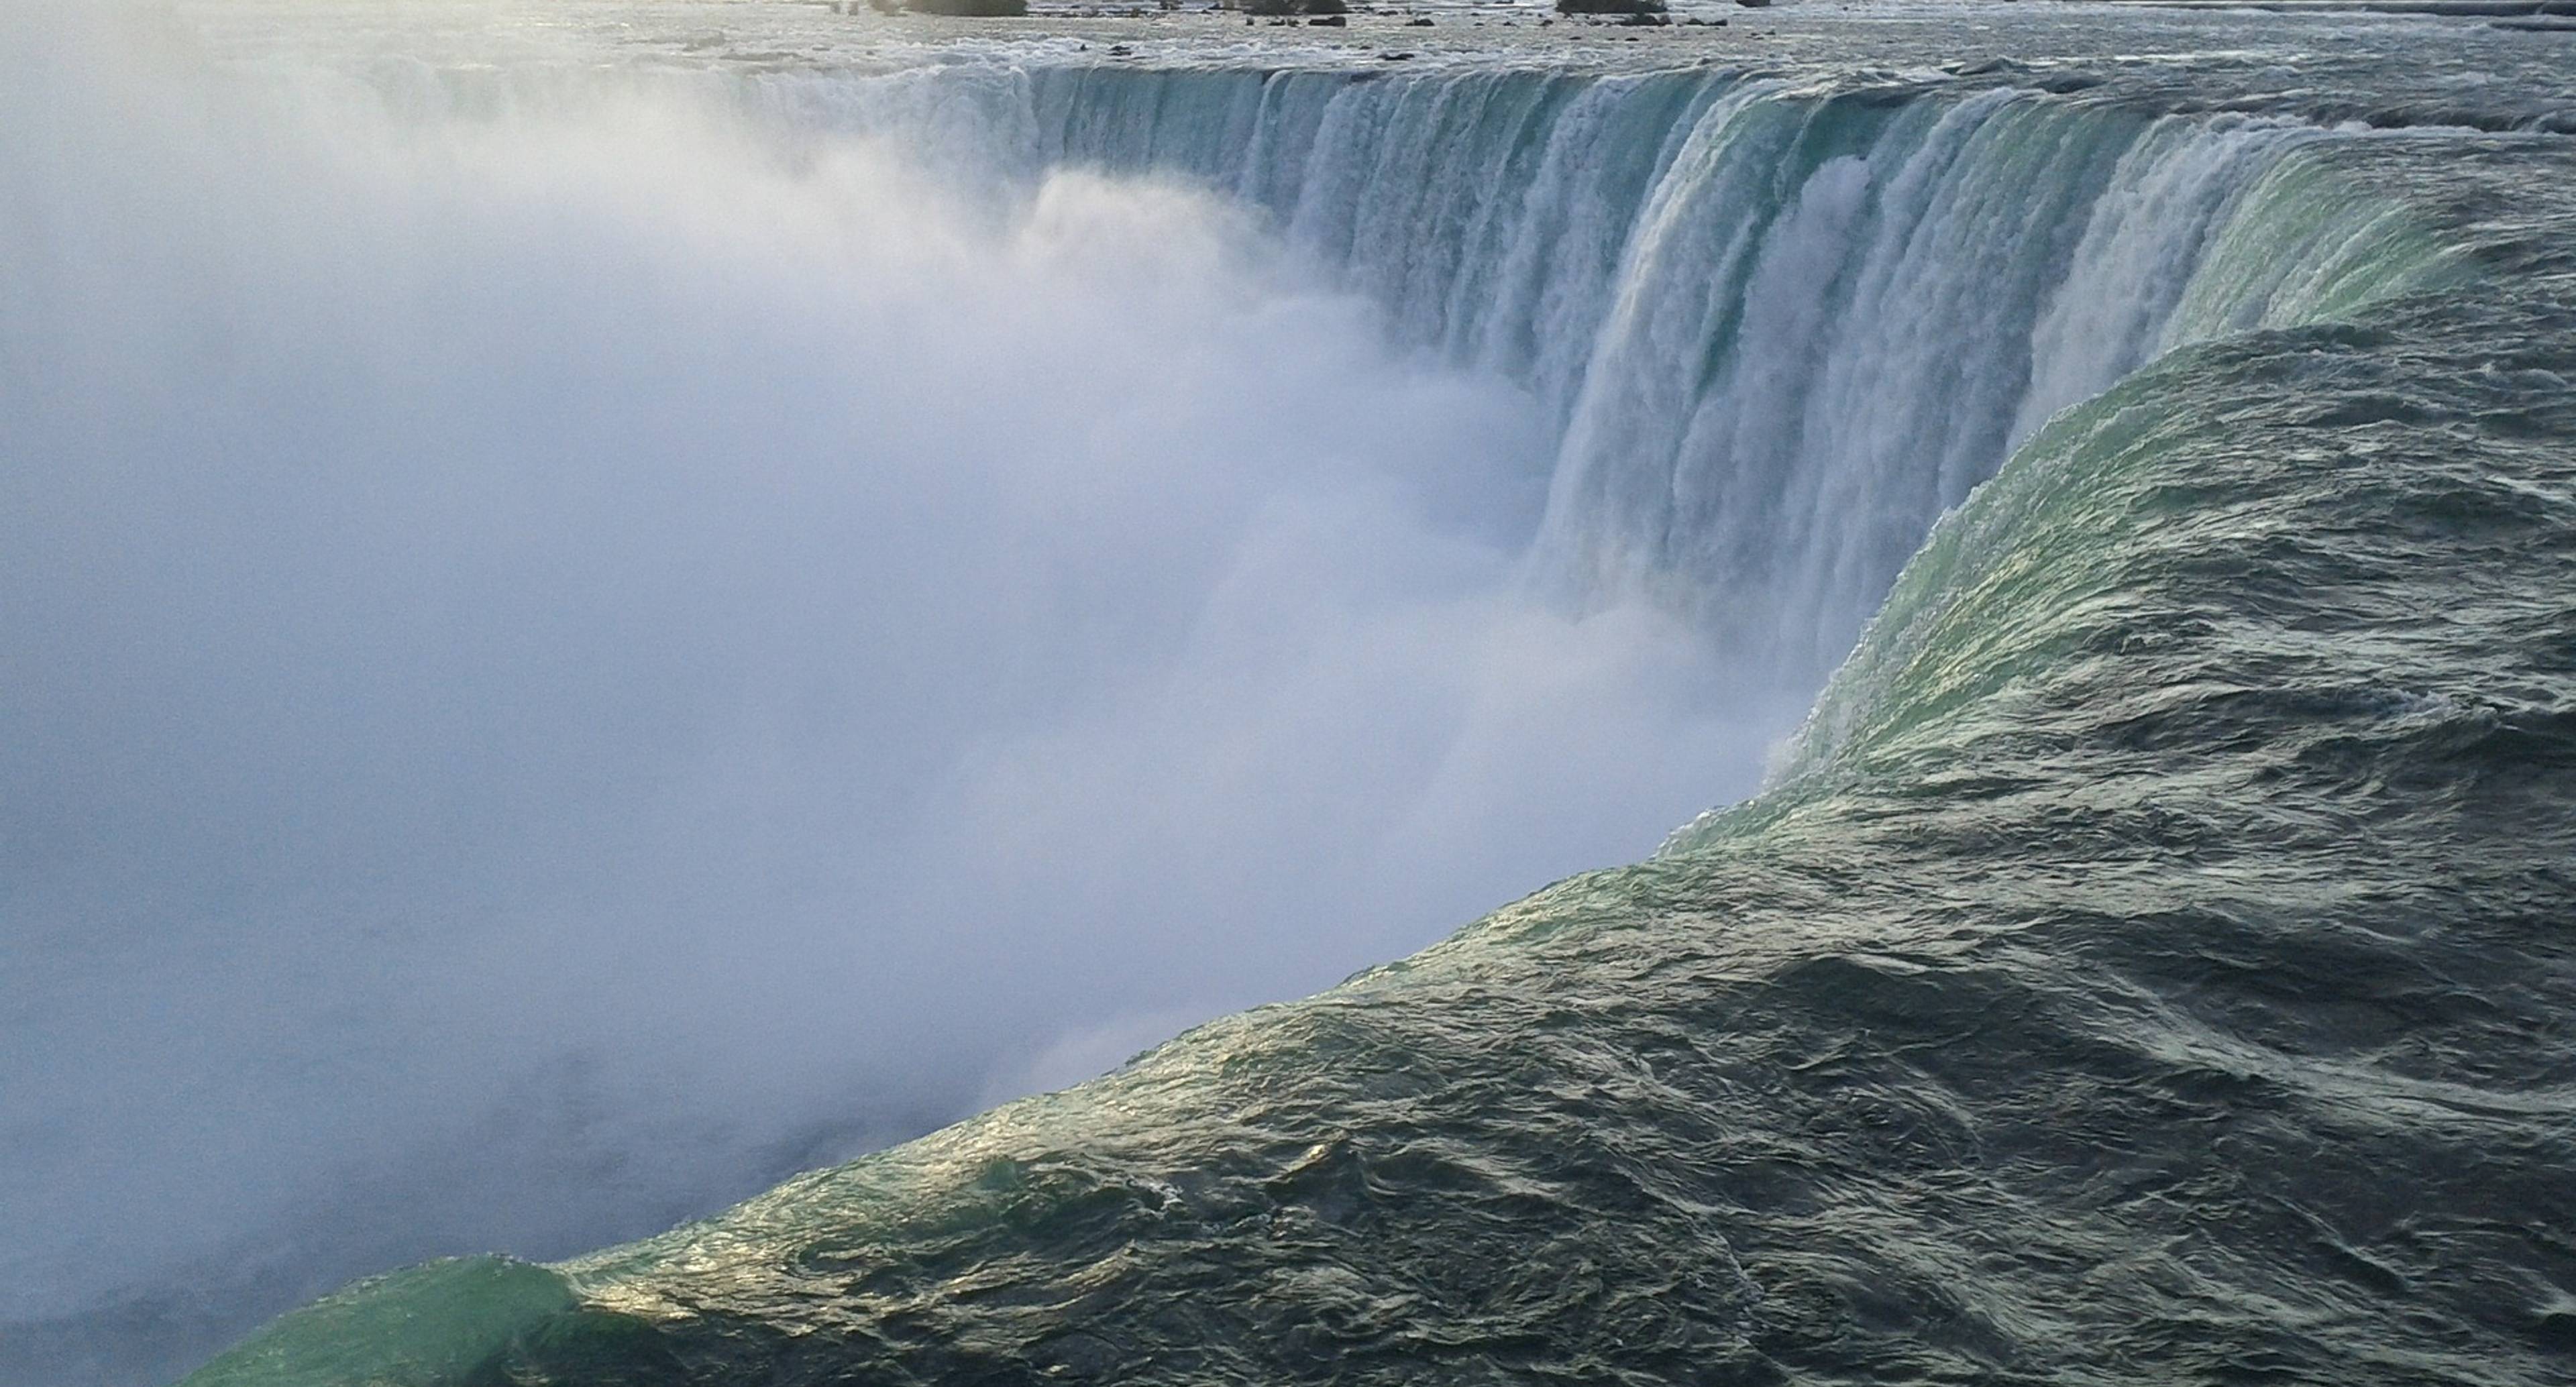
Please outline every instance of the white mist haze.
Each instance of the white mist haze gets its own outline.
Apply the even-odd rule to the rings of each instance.
[[[105,1381],[356,1274],[447,1251],[563,1254],[712,1209],[777,1177],[1099,1069],[1201,1016],[1316,989],[1575,869],[1635,858],[1699,808],[1751,785],[1771,722],[1730,713],[1726,678],[1682,631],[1641,610],[1571,620],[1525,599],[1517,576],[1554,441],[1523,394],[1393,354],[1366,306],[1305,281],[1240,214],[1184,190],[1063,174],[1019,198],[926,175],[896,146],[793,139],[675,96],[596,101],[583,114],[424,118],[322,76],[223,76],[130,58],[127,34],[0,20],[0,1026],[0,1333],[41,1320],[0,1373]],[[212,1327],[144,1332],[109,1306]]]

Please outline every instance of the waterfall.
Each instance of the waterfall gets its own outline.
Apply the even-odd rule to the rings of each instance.
[[[2055,411],[2100,392],[2154,356],[2219,334],[2324,318],[2421,281],[2437,257],[2408,217],[2300,155],[2329,136],[2286,119],[2163,117],[2024,91],[1816,90],[1707,70],[1599,78],[1513,70],[1410,75],[1036,68],[970,88],[986,128],[1022,139],[1021,166],[1183,176],[1258,207],[1291,245],[1379,303],[1400,340],[1525,384],[1560,428],[1529,577],[1579,608],[1647,595],[1695,620],[1741,669],[1801,697],[1838,662],[1929,528]],[[903,126],[955,108],[913,94]]]
[[[0,92],[24,118],[0,146],[0,391],[22,457],[5,592],[32,637],[13,706],[20,835],[9,888],[27,938],[78,940],[17,970],[67,1055],[1,1074],[55,1140],[11,1187],[115,1188],[139,1165],[182,1173],[108,1231],[58,1199],[8,1315],[0,1371],[203,1302],[209,1335],[336,1276],[448,1248],[561,1249],[659,1226],[800,1164],[1100,1068],[1187,1021],[1405,951],[1521,889],[1630,853],[1711,800],[1744,792],[1932,527],[2058,411],[2191,341],[2327,316],[2420,281],[2435,262],[2413,225],[2337,172],[2315,127],[2235,116],[2193,120],[2001,87],[1716,72],[1136,70],[968,62],[879,73],[439,65],[371,54],[344,70],[246,66],[104,96],[74,68]]]

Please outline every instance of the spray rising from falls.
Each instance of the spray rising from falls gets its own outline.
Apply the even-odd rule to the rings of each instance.
[[[1929,527],[2042,419],[2180,341],[2340,310],[2428,271],[2427,243],[2301,158],[2315,131],[2243,120],[2189,123],[2021,93],[1806,89],[1700,73],[1595,79],[1496,70],[1415,77],[963,67],[883,76],[568,77],[387,63],[359,102],[330,78],[214,99],[230,127],[151,106],[77,187],[37,145],[0,171],[72,236],[25,231],[7,348],[48,371],[23,399],[34,471],[8,581],[40,621],[54,678],[24,682],[13,774],[78,809],[94,849],[13,822],[12,931],[81,939],[19,977],[86,1010],[40,1088],[72,1138],[16,1168],[28,1183],[144,1161],[179,1218],[114,1223],[96,1177],[21,1249],[53,1291],[18,1308],[65,1343],[122,1296],[146,1319],[226,1261],[265,1277],[175,1355],[330,1277],[444,1250],[563,1251],[704,1208],[844,1139],[1094,1070],[1188,1018],[1390,953],[1547,876],[1623,855],[1752,776]],[[120,581],[85,596],[48,583],[45,557],[86,554]],[[21,89],[22,129],[68,139],[43,116],[96,98]],[[119,755],[153,772],[102,786],[85,772]]]

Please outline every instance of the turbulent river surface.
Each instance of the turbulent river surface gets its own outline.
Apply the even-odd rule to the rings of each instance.
[[[768,4],[329,5],[127,10],[26,27],[0,134],[0,414],[10,775],[45,800],[4,809],[10,1048],[0,1378],[235,1387],[1104,1382],[2576,1383],[2576,33],[2472,17],[2212,13],[2069,5],[1692,8],[1669,29],[1551,23],[1509,6],[1364,13],[1331,33],[1212,14],[944,22]],[[1595,864],[1324,992],[1224,1015],[1068,1088],[1185,1023],[1410,949],[1498,899]]]

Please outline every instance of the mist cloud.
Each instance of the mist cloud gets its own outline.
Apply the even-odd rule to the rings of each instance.
[[[0,1321],[72,1316],[215,1263],[273,1269],[268,1299],[436,1251],[567,1252],[714,1207],[789,1169],[922,1129],[1019,1090],[1074,1080],[1200,1016],[1321,987],[1571,870],[1632,858],[1709,801],[1748,787],[1777,710],[1742,708],[1687,634],[1641,610],[1571,619],[1525,599],[1517,574],[1553,440],[1522,394],[1393,352],[1367,306],[1311,281],[1238,212],[1187,189],[1065,173],[1011,198],[928,173],[898,145],[780,134],[669,92],[474,118],[409,114],[338,78],[146,69],[96,38],[53,33],[0,69],[0,824],[0,1092]]]

